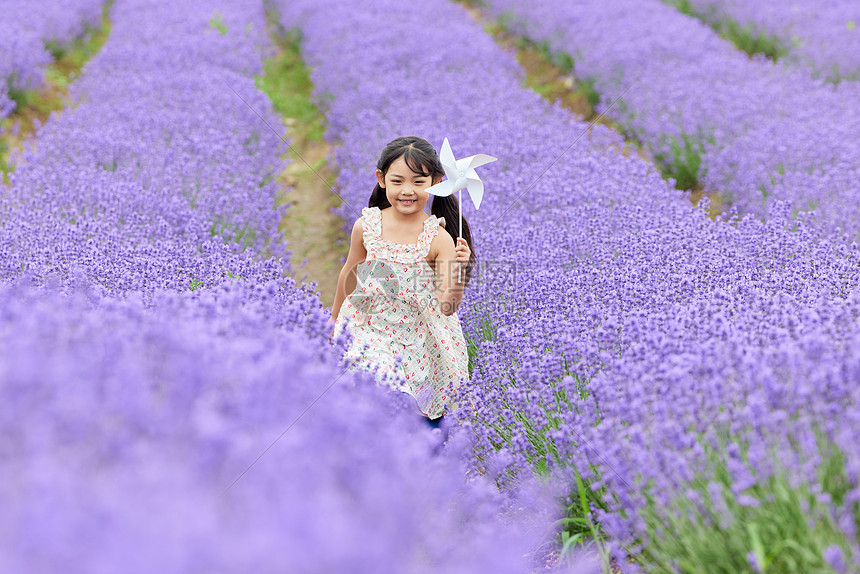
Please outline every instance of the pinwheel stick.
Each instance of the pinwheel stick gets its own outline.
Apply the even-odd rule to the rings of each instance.
[[[462,189],[458,190],[459,210],[459,232],[458,237],[462,237]],[[462,263],[458,263],[458,283],[462,282]]]

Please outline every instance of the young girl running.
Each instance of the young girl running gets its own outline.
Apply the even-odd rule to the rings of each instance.
[[[450,395],[468,375],[466,342],[456,313],[476,259],[469,246],[471,239],[468,223],[463,218],[462,237],[458,238],[449,222],[456,222],[459,208],[455,196],[433,197],[430,217],[423,211],[430,195],[425,189],[441,181],[444,171],[436,151],[426,140],[416,137],[399,137],[385,147],[377,164],[376,175],[378,182],[362,215],[354,224],[348,256],[339,277],[332,309],[333,337],[348,327],[354,338],[346,354],[361,368],[378,367],[377,378],[379,383],[414,396],[421,412],[437,427]],[[457,276],[460,264],[463,268],[462,278]]]

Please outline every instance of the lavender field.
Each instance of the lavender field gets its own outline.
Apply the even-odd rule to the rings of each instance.
[[[723,0],[684,3],[620,0],[604,2],[395,0],[115,1],[107,4],[110,32],[106,43],[69,82],[69,100],[14,150],[0,199],[0,572],[274,572],[319,573],[860,572],[860,209],[860,151],[851,135],[860,131],[856,54],[832,48],[830,37],[855,41],[853,5],[793,0],[790,11]],[[378,154],[399,135],[420,135],[438,147],[446,136],[458,157],[484,152],[500,158],[480,172],[487,191],[480,211],[465,203],[479,265],[458,313],[470,348],[470,375],[445,423],[449,441],[420,421],[412,398],[385,390],[342,360],[349,335],[329,341],[329,301],[294,277],[299,266],[285,218],[302,191],[281,177],[305,152],[295,121],[261,82],[285,44],[296,46],[312,82],[309,100],[323,126],[343,240],[369,198]],[[106,4],[84,0],[37,4],[0,0],[0,138],[15,127],[44,77],[53,46],[90,33]],[[528,70],[490,33],[493,26],[541,50],[574,85],[588,85],[597,106],[619,129],[592,123],[525,86]],[[716,23],[729,20],[787,42],[774,60],[740,51]],[[707,198],[693,206],[691,187],[720,199],[723,213],[713,216]]]

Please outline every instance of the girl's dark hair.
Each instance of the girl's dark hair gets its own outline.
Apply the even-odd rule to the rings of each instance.
[[[382,172],[383,180],[391,164],[402,156],[408,167],[415,173],[436,180],[445,175],[440,159],[431,144],[422,138],[414,136],[406,136],[394,139],[385,146],[377,163],[377,168]],[[459,224],[459,206],[457,197],[453,194],[446,197],[432,196],[431,203],[431,214],[437,217],[444,217],[446,223],[444,228],[452,237],[456,247]],[[471,252],[470,260],[465,270],[465,284],[469,283],[476,260],[475,250],[467,220],[462,218],[462,235],[469,245]],[[383,209],[391,206],[384,189],[377,183],[368,201],[368,207],[376,207]]]

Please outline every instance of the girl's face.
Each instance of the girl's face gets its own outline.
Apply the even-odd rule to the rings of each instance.
[[[441,177],[434,181],[430,177],[413,172],[402,155],[392,163],[383,178],[382,170],[376,170],[376,175],[381,187],[385,189],[387,199],[398,213],[406,215],[422,212],[430,196],[426,189],[441,180]]]

